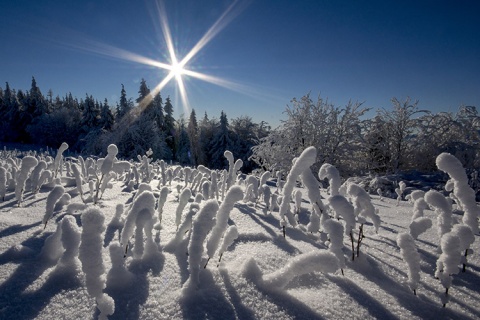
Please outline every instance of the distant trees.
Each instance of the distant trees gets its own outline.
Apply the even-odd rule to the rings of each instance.
[[[418,108],[418,102],[408,98],[403,101],[393,98],[392,107],[379,110],[371,120],[364,117],[368,109],[362,108],[360,103],[349,102],[344,108],[337,107],[320,98],[314,103],[308,94],[299,100],[293,98],[292,103],[285,111],[288,117],[279,127],[273,130],[254,147],[251,159],[266,170],[289,170],[293,160],[306,146],[315,146],[318,150],[316,167],[324,163],[334,164],[343,175],[366,172],[393,173],[402,170],[436,171],[435,158],[444,151],[455,154],[466,168],[478,168],[480,164],[480,116],[474,106],[461,107],[458,113],[441,113],[435,114]]]
[[[249,116],[228,119],[226,113],[222,111],[219,118],[209,117],[206,112],[199,120],[194,109],[186,117],[174,118],[174,107],[169,96],[164,101],[159,91],[154,96],[143,78],[140,84],[137,99],[129,98],[122,84],[119,101],[114,110],[105,98],[102,103],[89,94],[79,101],[69,93],[63,97],[55,96],[50,89],[45,98],[33,77],[31,87],[26,91],[12,89],[8,83],[0,91],[0,141],[10,142],[33,143],[57,148],[63,142],[67,142],[71,150],[89,154],[102,155],[110,143],[115,143],[119,150],[118,156],[124,158],[135,158],[146,153],[151,147],[153,158],[179,162],[183,165],[203,165],[217,169],[224,169],[227,165],[224,153],[227,149],[244,162],[242,170],[249,172],[259,167],[265,170],[289,170],[293,161],[306,147],[313,146],[317,149],[317,158],[313,168],[317,169],[324,163],[331,163],[344,175],[369,172],[384,173],[415,169],[425,171],[436,170],[435,159],[439,153],[448,152],[456,156],[467,169],[480,167],[480,116],[475,106],[462,106],[457,113],[440,112],[436,114],[418,109],[418,102],[408,98],[403,101],[393,98],[391,107],[378,110],[373,118],[366,118],[367,109],[360,103],[350,102],[340,108],[319,97],[314,101],[308,94],[298,99],[294,98],[285,111],[287,118],[273,131],[266,122],[257,123]]]

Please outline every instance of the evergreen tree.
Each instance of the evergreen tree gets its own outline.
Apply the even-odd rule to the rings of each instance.
[[[32,120],[44,114],[48,113],[48,104],[45,98],[42,94],[39,88],[36,83],[35,77],[32,77],[31,89],[29,93],[28,104],[26,107],[26,111],[32,116]]]
[[[138,94],[139,92],[139,96],[136,100],[136,101],[141,108],[143,109],[150,105],[152,101],[151,100],[149,96],[150,96],[150,90],[147,85],[145,79],[142,78],[139,89]]]
[[[164,130],[167,141],[167,144],[171,150],[174,157],[175,157],[175,144],[176,146],[175,139],[175,120],[173,116],[173,107],[171,103],[170,97],[167,97],[166,100],[164,107],[164,111],[165,115],[164,120]]]
[[[176,131],[177,135],[176,139],[177,143],[176,150],[176,158],[178,162],[182,165],[187,165],[192,163],[192,155],[190,149],[190,142],[188,134],[185,125],[185,121],[182,116],[179,121],[178,127]]]
[[[85,100],[83,103],[82,126],[82,130],[87,133],[90,129],[95,128],[99,125],[100,111],[98,104],[94,100],[92,96],[87,95]]]
[[[154,112],[153,119],[154,119],[159,130],[162,131],[164,127],[164,121],[163,104],[163,100],[161,96],[160,92],[158,92],[153,99],[152,103],[153,107],[153,114]]]
[[[101,108],[99,125],[105,130],[109,131],[112,130],[114,123],[114,116],[108,103],[107,99],[105,99],[103,104]]]
[[[211,143],[212,155],[212,160],[211,164],[212,168],[217,169],[223,169],[227,167],[227,161],[224,155],[224,151],[232,149],[233,144],[231,138],[231,134],[229,130],[228,120],[226,115],[222,110],[220,118],[220,123]]]
[[[127,99],[126,92],[124,88],[124,84],[120,85],[122,86],[120,98],[119,103],[117,106],[117,111],[116,115],[117,119],[117,122],[121,119],[132,110],[133,106],[133,102],[129,99]]]
[[[205,112],[204,116],[199,125],[198,134],[198,158],[197,165],[201,165],[210,166],[211,160],[211,151],[210,144],[213,138],[214,131],[217,125],[214,119],[210,120],[206,112]]]
[[[193,165],[197,165],[198,163],[199,154],[198,133],[198,125],[196,117],[195,111],[193,108],[190,115],[189,122],[187,128],[187,132],[190,143],[191,163]]]

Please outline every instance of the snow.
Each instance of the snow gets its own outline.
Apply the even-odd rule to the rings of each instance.
[[[480,236],[475,235],[465,272],[461,272],[462,252],[452,250],[453,264],[446,255],[451,245],[462,249],[472,237],[455,224],[442,242],[437,231],[437,213],[425,207],[422,215],[434,224],[414,240],[419,256],[419,278],[415,296],[411,289],[410,273],[397,242],[398,235],[409,233],[413,214],[413,203],[388,198],[371,195],[371,203],[377,210],[382,222],[376,234],[370,223],[366,223],[361,255],[353,260],[345,259],[344,276],[340,270],[327,274],[323,268],[332,267],[333,255],[319,236],[306,231],[312,206],[306,187],[294,187],[292,191],[301,190],[303,197],[298,227],[288,226],[285,239],[281,230],[278,208],[266,216],[263,212],[265,204],[236,203],[228,216],[228,228],[223,241],[232,242],[224,252],[221,264],[211,263],[204,269],[207,256],[204,246],[194,257],[199,286],[194,295],[182,289],[190,276],[186,239],[190,236],[192,221],[211,200],[187,204],[177,234],[175,221],[178,204],[176,184],[185,186],[185,182],[172,180],[163,208],[161,230],[151,229],[153,223],[145,226],[144,241],[148,241],[146,233],[151,232],[153,245],[144,251],[155,254],[156,266],[142,257],[124,256],[125,247],[120,245],[121,229],[118,224],[96,233],[95,241],[105,269],[97,286],[104,293],[97,299],[89,295],[84,272],[80,270],[75,277],[57,269],[61,262],[76,265],[76,230],[81,232],[85,227],[80,218],[86,207],[99,209],[104,217],[102,226],[116,217],[115,223],[129,218],[132,229],[135,224],[134,213],[146,208],[152,216],[158,215],[159,182],[162,172],[150,182],[153,192],[143,191],[132,203],[138,184],[129,192],[124,181],[112,180],[112,189],[107,189],[97,204],[83,202],[74,187],[63,186],[65,194],[71,194],[70,212],[65,208],[53,212],[45,229],[41,221],[46,211],[47,198],[54,186],[44,186],[35,194],[27,188],[21,206],[17,206],[14,189],[7,189],[4,201],[0,201],[0,319],[98,319],[100,307],[105,309],[103,315],[115,309],[108,319],[188,319],[197,318],[220,319],[342,319],[360,318],[371,319],[476,319],[480,313]],[[452,272],[459,272],[444,280],[449,284],[448,302],[444,308],[445,288],[435,274],[437,261],[441,255],[443,263],[453,266]],[[351,256],[350,239],[344,232],[342,249],[346,258]],[[135,246],[132,231],[125,231],[125,237]],[[165,248],[178,234],[182,240],[173,241],[172,251]],[[277,188],[269,181],[266,186],[271,188],[272,199]],[[118,217],[117,205],[124,205],[124,214]],[[210,231],[201,228],[203,243]],[[213,209],[207,217],[213,227]],[[462,213],[453,212],[458,221],[462,221]],[[50,245],[49,259],[39,253],[48,251]],[[321,196],[328,198],[326,190],[321,189]],[[345,225],[344,217],[340,213],[340,222]],[[443,243],[442,254],[436,250]],[[323,259],[330,262],[324,265],[319,263]],[[358,228],[353,230],[356,241]],[[85,187],[85,197],[91,196]],[[325,206],[328,200],[321,199]]]

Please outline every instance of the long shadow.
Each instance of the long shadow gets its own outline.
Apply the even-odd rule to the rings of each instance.
[[[7,227],[7,228],[0,231],[0,238],[1,238],[12,235],[17,233],[22,232],[29,229],[40,225],[42,221],[38,221],[38,222],[30,224],[31,225],[22,225],[18,224]]]
[[[200,273],[200,281],[201,287],[198,289],[191,289],[184,291],[182,296],[179,301],[182,311],[182,319],[236,319],[236,312],[231,302],[227,300],[221,289],[216,283],[210,270],[206,269],[202,269]],[[216,306],[213,309],[212,306]]]
[[[115,313],[107,318],[111,319],[140,319],[140,307],[146,302],[149,295],[149,282],[148,278],[150,269],[154,275],[158,275],[163,268],[165,260],[164,255],[160,253],[152,259],[142,260],[144,259],[133,260],[128,267],[128,270],[134,274],[135,278],[132,285],[127,288],[118,287],[112,288],[107,287],[104,291],[114,299],[115,303]]]
[[[359,272],[367,279],[383,289],[388,294],[395,298],[398,303],[406,309],[412,312],[412,314],[424,319],[429,318],[437,318],[440,316],[455,319],[461,318],[465,316],[449,309],[443,311],[440,304],[432,301],[426,297],[421,298],[423,301],[419,300],[408,288],[397,281],[384,274],[384,272],[379,268],[378,263],[373,259],[367,257],[370,268],[370,272]]]
[[[54,296],[61,292],[77,288],[82,285],[80,278],[73,274],[66,274],[53,271],[49,276],[46,282],[40,288],[33,292],[23,293],[18,296],[9,297],[12,299],[8,304],[7,308],[2,310],[0,318],[5,319],[35,319],[39,314],[49,303]]]
[[[123,227],[118,227],[110,225],[108,225],[105,232],[104,243],[104,247],[107,247],[111,242],[114,239],[116,231],[118,230],[118,239],[120,239],[120,237]]]
[[[275,288],[270,288],[266,286],[260,282],[253,280],[254,284],[258,290],[263,296],[263,298],[278,306],[281,310],[286,312],[288,315],[294,319],[324,319],[321,314],[319,314],[313,310],[307,305],[301,301],[287,293],[286,291]]]
[[[327,278],[334,283],[346,293],[350,295],[358,304],[364,306],[373,318],[378,319],[399,319],[394,315],[378,301],[372,297],[364,290],[348,278],[343,277],[339,277],[326,275]]]
[[[227,292],[230,297],[230,300],[233,305],[236,314],[236,318],[241,319],[249,320],[250,319],[256,319],[254,311],[248,307],[243,304],[242,299],[232,284],[230,277],[226,269],[220,267],[219,272],[223,279]]]

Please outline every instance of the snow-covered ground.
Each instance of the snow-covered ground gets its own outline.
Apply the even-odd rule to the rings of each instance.
[[[176,217],[179,193],[176,184],[184,185],[183,181],[177,180],[172,183],[163,211],[161,231],[153,229],[153,239],[158,247],[153,259],[134,258],[131,247],[124,261],[126,269],[125,276],[108,281],[104,290],[115,302],[115,312],[108,319],[361,319],[474,319],[480,317],[480,242],[477,234],[473,246],[473,255],[469,256],[466,272],[455,273],[449,293],[450,300],[444,308],[441,297],[446,293],[440,281],[434,277],[438,256],[439,237],[437,233],[437,214],[429,209],[424,214],[433,221],[433,227],[414,240],[420,255],[420,282],[415,296],[408,284],[408,268],[397,245],[397,238],[400,233],[408,232],[414,205],[409,202],[372,196],[372,201],[381,219],[381,224],[377,234],[370,222],[366,223],[359,256],[352,262],[350,238],[345,235],[343,249],[346,267],[333,273],[310,272],[295,277],[283,287],[274,285],[265,276],[281,269],[296,257],[311,252],[327,252],[328,248],[318,235],[305,231],[311,210],[306,189],[300,188],[303,194],[298,227],[287,226],[285,239],[283,236],[278,209],[271,215],[265,215],[262,200],[255,204],[238,201],[230,213],[228,225],[236,225],[239,235],[223,254],[220,264],[217,252],[204,269],[207,249],[203,250],[198,287],[185,288],[190,275],[187,241],[181,241],[170,247],[165,246],[176,236]],[[27,191],[19,208],[14,190],[9,190],[0,206],[0,319],[90,319],[99,317],[96,300],[87,291],[84,272],[80,270],[68,272],[41,254],[46,239],[55,232],[57,225],[66,214],[66,207],[56,211],[45,228],[42,223],[46,210],[46,201],[51,189],[44,188],[35,196]],[[127,211],[137,190],[127,191],[124,182],[113,180],[113,188],[107,189],[97,205],[88,205],[99,209],[105,217],[102,250],[106,278],[112,267],[109,248],[120,241],[121,230],[109,223],[115,215],[117,205],[122,203]],[[72,195],[71,203],[82,203],[73,186],[64,189]],[[157,199],[159,193],[157,176],[150,183]],[[81,231],[81,210],[73,213]],[[194,198],[193,194],[183,213],[183,221]],[[85,196],[89,197],[88,185],[84,185]],[[270,183],[272,195],[277,187]],[[358,223],[354,235],[356,242],[358,235]],[[454,213],[454,219],[461,220],[461,216]],[[326,190],[322,190],[322,195],[327,198]],[[206,202],[201,201],[200,210]],[[295,273],[301,272],[297,266]]]

